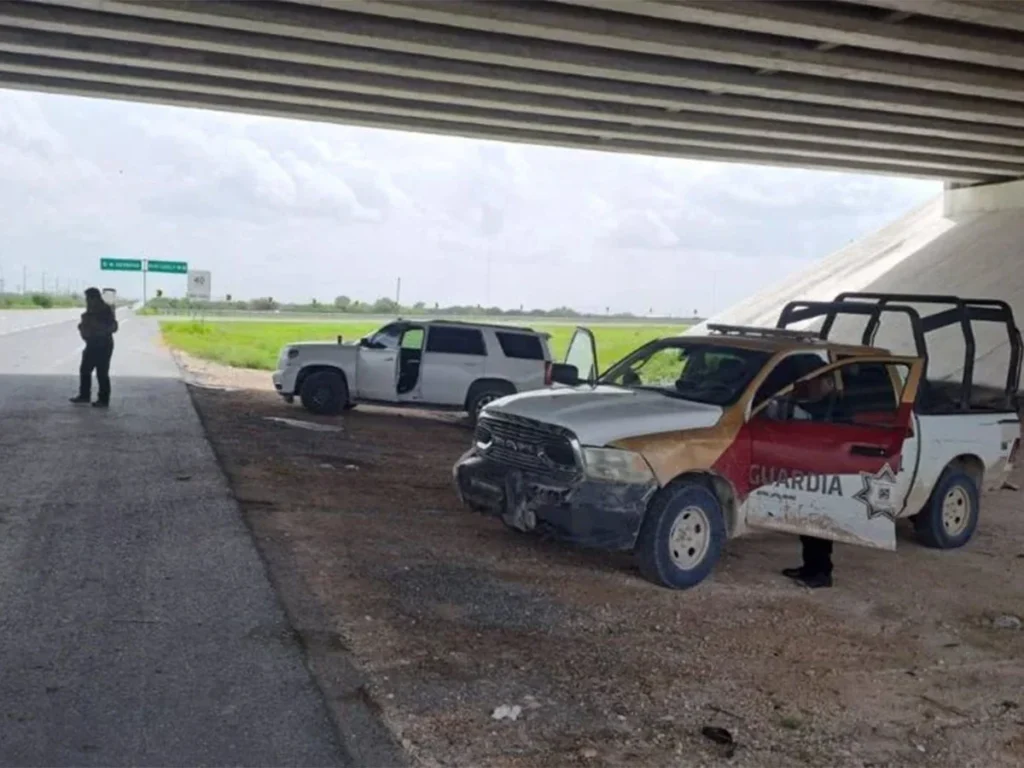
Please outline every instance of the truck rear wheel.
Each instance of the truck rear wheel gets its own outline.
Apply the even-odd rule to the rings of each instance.
[[[339,413],[348,405],[349,395],[347,384],[344,377],[340,372],[326,370],[312,373],[303,381],[300,394],[302,405],[312,413],[323,415],[334,415]]]
[[[974,479],[962,470],[951,468],[945,471],[923,510],[912,518],[919,541],[929,548],[948,549],[961,547],[971,539],[978,523],[979,511],[979,492]]]
[[[727,534],[720,502],[710,488],[698,483],[684,481],[667,487],[656,495],[647,512],[638,539],[635,552],[641,572],[647,579],[657,584],[674,589],[685,589],[697,585],[708,576],[721,556]]]

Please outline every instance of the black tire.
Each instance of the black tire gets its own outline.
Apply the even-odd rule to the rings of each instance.
[[[707,486],[694,482],[683,481],[668,486],[656,495],[649,507],[640,531],[635,551],[640,570],[644,577],[657,584],[674,589],[686,589],[697,585],[709,575],[720,557],[727,537],[726,525],[720,502],[716,496]],[[687,528],[691,539],[673,537],[673,531],[685,534]]]
[[[960,469],[948,468],[943,474],[923,510],[912,518],[918,539],[924,546],[940,549],[950,549],[962,547],[971,539],[978,524],[980,505],[980,495],[976,484],[972,477]]]
[[[321,415],[334,415],[339,413],[347,406],[349,399],[349,395],[347,383],[343,374],[335,371],[316,371],[304,379],[300,394],[302,405],[310,412]]]
[[[475,424],[483,408],[489,403],[506,396],[515,393],[515,388],[510,384],[504,384],[500,382],[486,382],[478,384],[474,384],[467,399],[467,409],[471,422]]]

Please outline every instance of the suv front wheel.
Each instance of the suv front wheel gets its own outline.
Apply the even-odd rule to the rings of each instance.
[[[302,404],[310,412],[322,415],[336,415],[349,405],[349,395],[347,383],[343,375],[339,372],[327,370],[314,372],[305,378],[301,387],[300,394]]]

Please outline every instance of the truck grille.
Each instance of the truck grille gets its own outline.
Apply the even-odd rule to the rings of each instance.
[[[487,416],[481,419],[476,430],[476,442],[483,454],[493,461],[538,474],[564,478],[576,474],[578,468],[571,442],[571,433],[561,428],[528,419],[505,416]]]

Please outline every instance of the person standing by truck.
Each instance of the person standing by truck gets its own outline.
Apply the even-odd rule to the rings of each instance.
[[[114,310],[103,298],[98,288],[90,287],[85,292],[86,310],[81,316],[81,321],[78,327],[81,337],[85,343],[80,368],[79,393],[71,399],[71,403],[80,404],[90,403],[92,374],[95,369],[98,386],[98,397],[92,406],[104,408],[109,406],[111,390],[109,375],[109,369],[114,347],[113,335],[119,330]]]

